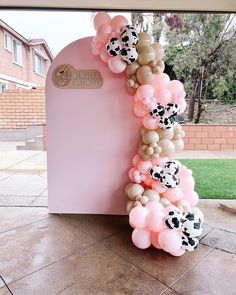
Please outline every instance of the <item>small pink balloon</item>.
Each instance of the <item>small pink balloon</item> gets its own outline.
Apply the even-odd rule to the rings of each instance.
[[[185,100],[180,104],[179,103],[180,113],[182,113],[186,110],[187,104]]]
[[[157,129],[159,125],[158,124],[159,120],[158,122],[158,119],[156,119],[152,118],[148,113],[143,119],[143,125],[145,128],[150,130]]]
[[[147,208],[149,212],[162,212],[162,211],[164,208],[162,204],[158,201],[151,201],[147,203],[145,207],[146,208]]]
[[[176,187],[172,189],[167,189],[164,193],[164,197],[168,199],[171,203],[173,203],[177,201],[182,199],[183,197],[183,191],[178,187]]]
[[[110,57],[110,59],[108,61],[108,65],[110,70],[114,73],[122,73],[126,68],[127,64],[123,61],[119,55],[118,55],[114,57]]]
[[[134,171],[137,169],[133,167],[133,168],[130,169],[128,175],[129,175],[129,179],[133,182],[135,181],[134,178]]]
[[[93,55],[99,55],[100,54],[100,50],[96,48],[92,48],[92,51]]]
[[[193,177],[191,176],[187,176],[180,179],[179,189],[180,188],[184,191],[192,191],[194,190],[195,182]]]
[[[172,80],[168,85],[168,89],[170,90],[171,94],[176,93],[176,92],[184,90],[183,84],[179,81],[177,80]]]
[[[150,161],[140,161],[138,165],[138,170],[142,173],[147,173],[152,166],[152,162]]]
[[[133,157],[132,161],[133,165],[137,166],[140,161],[140,158],[138,154],[137,154]]]
[[[108,63],[108,61],[110,58],[109,54],[107,52],[105,47],[103,47],[100,52],[100,56],[101,60],[105,63]]]
[[[147,113],[147,111],[144,106],[143,103],[139,102],[135,102],[137,103],[134,103],[133,109],[134,113],[137,117],[144,117]]]
[[[98,41],[99,41],[104,44],[105,43],[107,43],[111,35],[112,30],[111,26],[110,26],[106,24],[102,24],[99,28],[97,32],[97,37]]]
[[[169,103],[171,99],[171,94],[169,90],[165,88],[159,88],[161,89],[156,89],[155,91],[155,95],[157,102],[162,104],[165,105]]]
[[[110,22],[111,18],[106,12],[100,11],[102,12],[98,12],[95,16],[94,15],[93,24],[96,31],[102,24],[108,24]]]
[[[158,236],[158,241],[160,245],[163,250],[170,253],[174,253],[180,250],[181,246],[182,246],[182,242],[180,234],[175,230],[173,229],[166,229],[162,231],[161,231]]]
[[[146,186],[151,186],[151,184],[153,180],[149,174],[147,174],[146,173],[145,178],[143,181]]]
[[[121,28],[128,25],[128,21],[125,17],[121,15],[116,15],[118,16],[113,17],[111,20],[110,24],[113,30],[117,33],[119,33]]]
[[[173,256],[177,256],[175,257],[182,256],[185,252],[185,250],[181,248],[179,250],[175,252],[173,252],[169,253]]]
[[[153,165],[158,165],[163,167],[166,163],[167,162],[169,161],[168,157],[160,157],[158,158],[153,160]]]
[[[158,233],[156,232],[151,232],[151,242],[153,246],[154,247],[158,249],[161,249],[161,247],[158,241]]]
[[[132,240],[135,246],[140,249],[147,249],[151,244],[151,235],[149,231],[144,229],[134,229],[133,233],[132,234]]]
[[[143,85],[139,86],[138,90],[137,91],[137,95],[139,99],[139,100],[143,101],[143,99],[152,98],[154,95],[154,88],[150,85],[146,84],[148,85]]]
[[[137,228],[145,228],[146,226],[146,220],[148,215],[148,211],[145,207],[141,206],[135,206],[131,211],[129,215],[129,220],[131,224]]]
[[[199,198],[198,194],[194,191],[187,191],[189,192],[184,192],[184,199],[188,201],[191,206],[196,206],[199,200]]]
[[[159,231],[159,227],[162,222],[162,221],[164,217],[164,213],[163,215],[162,210],[153,210],[147,217],[147,222],[146,220],[147,227],[149,230],[158,232]]]
[[[165,192],[167,188],[162,186],[160,182],[158,181],[153,181],[151,185],[151,187],[159,193],[164,193]]]
[[[171,204],[171,205],[166,206],[163,211],[165,216],[167,217],[168,213],[171,211],[173,211],[177,209],[177,207]]]
[[[168,85],[170,81],[170,79],[168,75],[164,73],[159,73],[161,74],[157,74],[151,84],[151,87],[152,85],[154,89],[166,88]]]
[[[137,95],[136,93],[133,97],[134,101],[134,103],[138,102],[139,100],[138,96]]]

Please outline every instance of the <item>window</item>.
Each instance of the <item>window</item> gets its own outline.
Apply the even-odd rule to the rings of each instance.
[[[7,89],[7,84],[2,82],[0,82],[0,93],[4,93]]]
[[[22,65],[22,44],[18,41],[15,39],[13,39],[13,59],[14,63],[16,63],[20,65]]]
[[[11,35],[6,32],[4,32],[4,45],[5,49],[11,52],[12,52],[12,39]]]
[[[40,56],[38,54],[34,54],[34,65],[35,73],[45,76],[46,72],[46,63],[45,59],[44,59]]]

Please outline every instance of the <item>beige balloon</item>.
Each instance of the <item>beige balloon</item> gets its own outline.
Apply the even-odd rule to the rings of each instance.
[[[136,48],[138,51],[141,47],[146,46],[150,46],[152,41],[152,37],[148,34],[145,32],[140,32],[138,35],[139,40],[137,46],[136,44]]]
[[[144,189],[141,185],[132,183],[127,185],[125,190],[130,200],[134,200],[135,198],[136,197],[143,194],[144,190]]]
[[[152,72],[151,68],[149,66],[143,65],[145,66],[142,66],[138,69],[136,74],[138,82],[141,84],[150,84],[153,80],[155,76]]]
[[[160,203],[165,207],[171,204],[171,202],[166,198],[162,197],[161,199],[160,197]]]
[[[172,128],[166,129],[158,128],[157,131],[159,135],[160,139],[172,139],[174,135],[174,129]]]
[[[143,46],[145,47],[141,47],[138,53],[138,61],[140,65],[146,65],[152,61],[155,60],[155,50],[150,46]]]
[[[126,73],[128,77],[130,77],[135,74],[137,70],[140,66],[138,63],[139,62],[134,62],[132,63],[127,65],[126,69]]]
[[[154,43],[151,45],[155,52],[155,60],[159,60],[163,59],[164,55],[164,50],[162,46],[158,43],[154,42],[156,43]]]
[[[158,201],[160,200],[160,196],[159,195],[156,191],[152,189],[147,189],[149,190],[145,190],[143,194],[143,195],[148,197],[149,201]]]
[[[184,141],[181,139],[176,139],[178,140],[173,140],[173,144],[175,145],[175,152],[178,152],[183,150],[184,148]]]
[[[159,136],[157,132],[152,130],[149,130],[151,131],[147,131],[144,135],[143,133],[142,139],[145,144],[150,144],[156,142],[160,141],[159,140]]]
[[[143,160],[149,160],[153,157],[149,155],[146,153],[146,151],[147,145],[139,145],[138,149],[138,153],[139,155],[142,159]]]
[[[134,202],[130,200],[127,202],[126,208],[128,213],[129,214],[131,210],[132,210],[134,206]]]
[[[160,156],[162,157],[164,156],[168,156],[174,153],[175,151],[175,146],[173,142],[171,140],[167,139],[162,139],[158,142],[158,146],[162,147],[161,148]]]

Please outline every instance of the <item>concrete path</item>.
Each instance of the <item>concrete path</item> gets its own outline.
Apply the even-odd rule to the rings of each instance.
[[[47,206],[47,174],[46,151],[21,151],[16,150],[17,145],[21,145],[21,142],[0,142],[0,206]],[[175,155],[173,158],[180,159],[236,159],[236,151],[184,151]]]

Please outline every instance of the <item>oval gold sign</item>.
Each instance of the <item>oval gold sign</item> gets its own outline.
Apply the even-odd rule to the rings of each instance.
[[[102,87],[103,81],[101,74],[98,70],[90,69],[89,70],[85,69],[76,69],[71,65],[67,64],[63,64],[54,69],[52,76],[52,81],[55,87],[65,89],[97,89]]]

